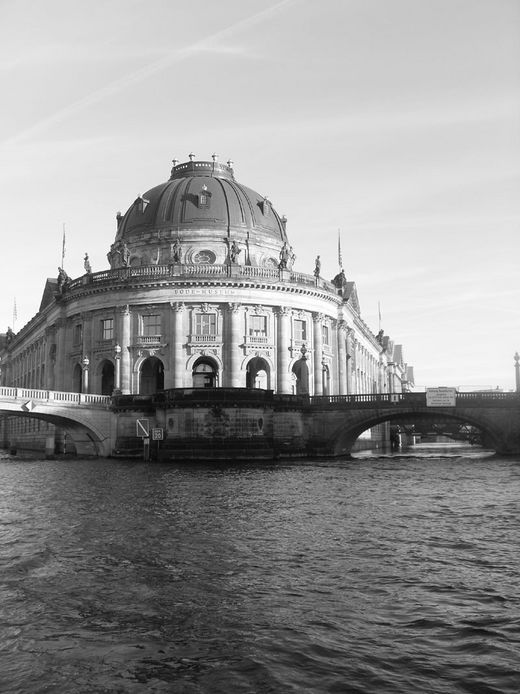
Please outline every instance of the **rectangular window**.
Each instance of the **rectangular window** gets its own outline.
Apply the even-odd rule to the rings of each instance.
[[[306,341],[307,337],[306,336],[306,322],[302,320],[294,320],[294,339],[301,342]]]
[[[74,326],[73,333],[73,342],[76,346],[82,343],[82,324],[78,324]]]
[[[249,336],[267,336],[267,317],[255,315],[256,316],[250,316],[249,321]]]
[[[329,327],[323,324],[322,329],[322,338],[323,342],[325,345],[329,345]]]
[[[142,318],[142,336],[155,336],[161,334],[161,320],[159,315],[143,315]]]
[[[108,319],[101,319],[101,340],[112,340],[114,336],[114,321],[113,317]]]
[[[200,335],[216,335],[216,314],[198,313],[195,317],[195,334]]]

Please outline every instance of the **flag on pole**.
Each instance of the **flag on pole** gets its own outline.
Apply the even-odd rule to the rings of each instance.
[[[340,229],[338,229],[338,262],[340,270],[344,269],[343,268],[341,249]]]
[[[379,325],[379,330],[381,330],[381,319],[382,321],[381,314],[381,305],[379,301],[378,302],[378,307]]]
[[[65,249],[66,240],[65,233],[65,223],[63,223],[63,229],[62,248],[61,265],[62,269],[64,265]]]
[[[17,317],[17,312],[16,297],[14,298],[13,311],[13,330],[14,332],[15,328]]]

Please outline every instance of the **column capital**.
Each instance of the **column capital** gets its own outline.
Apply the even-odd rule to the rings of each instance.
[[[170,301],[170,306],[173,311],[177,313],[181,313],[185,311],[186,310],[186,306],[184,302],[178,302]]]
[[[120,313],[124,315],[130,315],[131,311],[130,310],[130,305],[128,304],[121,306],[118,309]]]
[[[228,302],[227,306],[229,313],[233,314],[237,314],[242,306],[242,304],[238,302]]]
[[[277,306],[279,307],[275,307],[274,311],[277,316],[283,317],[291,315],[292,311],[293,310],[289,307],[283,306]]]
[[[312,319],[314,323],[319,323],[323,321],[325,317],[323,313],[317,312],[313,312],[312,315]]]

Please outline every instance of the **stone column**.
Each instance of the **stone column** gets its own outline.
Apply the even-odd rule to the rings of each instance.
[[[88,359],[90,365],[90,356],[92,356],[92,312],[81,312],[82,332],[82,348],[83,360],[82,364],[84,364],[84,358]],[[82,388],[82,392],[86,393],[91,392],[96,392],[96,384],[93,378],[90,377],[90,366],[87,365],[87,388]],[[83,369],[83,383],[85,378],[85,369]],[[95,376],[95,368],[93,372]]]
[[[357,394],[359,391],[358,377],[357,373],[358,361],[358,340],[353,336],[351,341],[352,347],[351,358],[349,362],[349,366],[351,379],[351,386],[353,394]]]
[[[397,392],[396,388],[395,367],[395,362],[388,362],[388,389],[391,394]]]
[[[241,303],[228,303],[228,327],[227,334],[228,342],[225,348],[228,353],[228,373],[225,381],[227,386],[232,388],[245,387],[245,383],[241,382],[240,366],[241,356],[239,346],[242,343],[243,335],[241,337],[240,321],[241,315],[240,311],[241,307]]]
[[[290,330],[290,309],[286,307],[279,307],[276,313],[277,321],[277,393],[291,394],[291,383],[289,371],[289,364],[290,356],[289,352]]]
[[[342,395],[347,394],[347,352],[346,347],[347,327],[346,322],[342,320],[338,322],[337,336],[338,346],[338,356],[339,394]]]
[[[184,302],[176,302],[171,304],[173,311],[173,372],[173,388],[180,388],[185,387],[184,374],[185,374],[184,353],[183,347],[185,334],[184,331],[184,317],[186,310]]]
[[[120,338],[121,354],[121,390],[122,394],[131,394],[131,355],[130,351],[131,341],[131,312],[128,304],[121,309],[121,317],[122,321]]]
[[[378,371],[379,371],[378,375],[379,383],[379,392],[384,394],[387,390],[386,375],[385,361],[384,360],[383,353],[381,353],[379,363]]]
[[[65,369],[70,368],[65,354],[66,348],[66,336],[67,324],[65,318],[61,318],[56,321],[56,333],[57,345],[55,361],[55,367],[57,371],[55,374],[54,385],[54,390],[65,390]]]
[[[313,343],[314,351],[313,358],[314,380],[314,395],[323,395],[323,367],[322,363],[323,355],[323,342],[322,325],[324,316],[320,313],[313,313]]]
[[[351,327],[347,327],[346,334],[346,391],[348,395],[354,392],[353,384],[352,371],[352,360],[354,347],[353,345],[354,335],[354,331]]]

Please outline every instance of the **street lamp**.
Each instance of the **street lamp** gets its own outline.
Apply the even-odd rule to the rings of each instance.
[[[89,365],[90,361],[87,355],[85,355],[82,360],[82,393],[88,393],[89,385]]]

